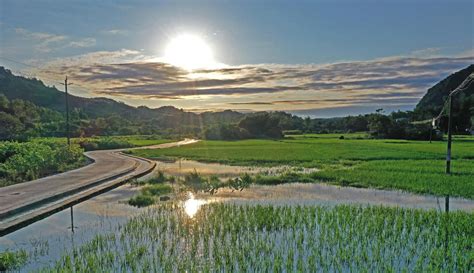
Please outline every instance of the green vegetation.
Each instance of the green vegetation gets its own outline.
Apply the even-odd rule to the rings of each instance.
[[[68,252],[50,268],[44,268],[42,272],[72,271],[77,272],[151,272],[310,272],[314,271],[333,272],[468,272],[472,265],[473,226],[474,214],[463,212],[450,213],[448,222],[445,214],[441,212],[381,207],[339,206],[333,207],[307,206],[240,205],[215,203],[202,206],[192,219],[174,203],[158,206],[139,215],[117,229],[116,233],[97,236],[89,242]],[[446,233],[450,241],[445,252]]]
[[[20,143],[19,142],[0,142],[0,187],[6,186],[17,183],[30,180],[76,168],[85,164],[86,161],[83,155],[83,150],[77,145],[72,145],[69,149],[65,143],[60,143],[56,141],[39,141]]]
[[[160,136],[153,135],[151,136],[129,136],[99,137],[81,138],[73,139],[73,143],[77,143],[87,151],[94,150],[105,150],[110,149],[129,148],[134,147],[154,145],[167,143],[172,141],[168,139],[161,139]]]
[[[459,86],[470,74],[474,72],[474,64],[471,64],[470,66],[454,73],[441,81],[434,86],[430,88],[423,98],[418,103],[414,111],[414,115],[418,117],[419,120],[430,119],[435,116],[437,116],[443,107],[444,103],[450,92]],[[465,133],[465,130],[474,130],[474,85],[471,85],[454,97],[453,110],[453,128],[461,133]],[[441,126],[445,131],[447,127],[447,119],[445,116],[441,122]]]
[[[14,270],[19,268],[24,265],[27,261],[28,259],[28,255],[26,251],[25,250],[13,251],[8,251],[8,250],[1,253],[0,254],[0,272],[3,272],[9,270]]]
[[[144,187],[141,191],[143,195],[158,196],[171,193],[173,190],[173,189],[170,185],[166,184],[155,184],[153,185],[149,185]]]
[[[20,142],[0,141],[0,187],[31,180],[81,167],[88,162],[83,154],[84,150],[87,151],[101,149],[107,149],[126,148],[139,146],[160,144],[169,142],[172,140],[162,139],[157,136],[118,136],[112,137],[76,138],[71,140],[72,144],[70,148],[67,147],[66,138],[34,138],[27,142]]]
[[[159,171],[156,174],[146,180],[140,181],[135,181],[131,183],[138,186],[143,186],[139,194],[136,195],[128,200],[128,204],[133,206],[140,207],[144,207],[152,205],[156,202],[156,197],[162,196],[173,192],[173,187],[166,182],[174,182],[174,177],[169,177],[165,176],[163,172]]]
[[[288,174],[277,177],[262,177],[255,183],[274,184],[286,182],[308,182],[321,181],[345,185],[399,189],[420,193],[443,195],[447,194],[474,199],[474,137],[455,137],[453,151],[453,174],[449,176],[444,175],[445,142],[435,142],[431,143],[415,141],[360,139],[362,135],[345,134],[343,139],[339,139],[339,135],[309,135],[295,136],[281,140],[203,141],[185,146],[159,150],[134,150],[133,154],[149,158],[178,157],[203,161],[242,165],[291,165],[318,168],[322,171],[308,175]]]
[[[156,202],[155,201],[154,197],[147,195],[136,195],[128,200],[128,204],[132,206],[139,207],[144,207],[152,205]]]
[[[110,99],[98,98],[84,98],[71,95],[69,99],[70,105],[71,135],[75,137],[160,134],[168,138],[196,137],[213,140],[231,140],[257,138],[279,139],[283,136],[282,131],[292,135],[299,132],[308,133],[329,133],[368,132],[372,138],[426,140],[431,136],[435,139],[442,137],[439,131],[432,132],[430,120],[438,114],[444,104],[447,93],[461,83],[468,74],[474,71],[474,64],[447,78],[431,88],[414,111],[400,112],[385,114],[381,108],[375,113],[339,118],[319,119],[303,118],[283,112],[240,113],[228,110],[220,112],[206,112],[199,114],[188,112],[169,106],[152,109],[144,106],[134,107]],[[47,87],[41,81],[14,75],[8,70],[0,66],[0,128],[4,128],[0,134],[0,140],[23,140],[33,137],[56,137],[65,135],[65,119],[64,94],[53,87]],[[454,102],[454,130],[462,135],[473,129],[474,115],[474,85],[470,87],[457,96]],[[446,119],[444,115],[439,121],[439,129],[446,132]]]

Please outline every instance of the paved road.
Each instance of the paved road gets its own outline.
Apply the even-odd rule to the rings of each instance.
[[[61,209],[70,204],[83,198],[91,196],[99,191],[104,191],[120,184],[132,178],[143,175],[151,171],[155,167],[155,163],[145,159],[129,156],[121,153],[122,149],[112,150],[93,151],[85,153],[94,162],[84,167],[67,172],[47,177],[6,187],[0,188],[0,236],[3,230],[40,216],[52,211]],[[182,141],[144,147],[141,148],[165,148],[189,144],[196,142],[196,140],[187,139]]]

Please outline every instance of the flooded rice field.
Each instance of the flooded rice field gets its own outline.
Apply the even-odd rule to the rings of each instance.
[[[140,187],[129,185],[125,185],[86,201],[73,207],[74,233],[71,227],[71,210],[67,209],[5,236],[0,237],[0,251],[24,249],[28,252],[29,260],[28,264],[20,269],[21,272],[28,272],[37,268],[50,265],[59,259],[64,252],[88,242],[98,234],[107,234],[119,232],[119,227],[124,224],[132,217],[150,209],[141,209],[133,207],[127,204],[127,200],[139,191]],[[432,196],[411,194],[407,192],[343,187],[324,184],[312,184],[294,183],[272,186],[254,185],[242,191],[232,191],[228,189],[221,189],[214,195],[199,193],[177,201],[179,205],[175,208],[187,214],[189,218],[193,218],[202,206],[209,203],[265,204],[280,205],[316,205],[333,206],[343,204],[374,205],[381,205],[395,207],[428,209],[442,211],[444,207],[444,198],[439,198]],[[292,167],[284,166],[280,167],[262,168],[223,165],[214,163],[204,163],[188,160],[182,160],[174,162],[159,162],[155,171],[163,171],[166,175],[175,176],[182,176],[195,171],[205,176],[210,175],[217,175],[222,178],[236,177],[241,173],[258,174],[256,173],[275,174],[290,170],[295,171]],[[451,197],[450,204],[451,210],[474,211],[474,201]],[[308,172],[317,171],[316,169],[298,169],[298,171]]]

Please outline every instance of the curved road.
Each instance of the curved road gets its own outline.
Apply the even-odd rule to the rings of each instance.
[[[94,162],[79,169],[31,181],[0,188],[0,236],[19,227],[23,226],[70,206],[122,184],[130,179],[144,175],[152,171],[156,165],[153,161],[131,156],[121,153],[125,149],[105,150],[87,152],[84,154]],[[197,142],[197,140],[187,139],[182,141],[142,147],[132,148],[133,149],[157,149],[185,145]]]

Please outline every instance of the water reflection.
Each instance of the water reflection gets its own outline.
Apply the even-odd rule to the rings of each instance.
[[[191,218],[193,218],[195,215],[199,210],[199,209],[202,205],[207,203],[207,201],[202,199],[195,199],[194,195],[191,193],[189,193],[189,199],[186,200],[183,205],[185,213]]]

